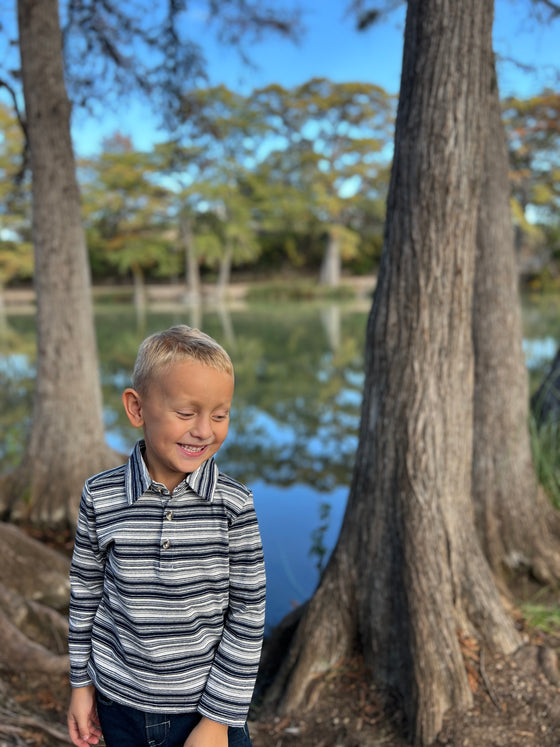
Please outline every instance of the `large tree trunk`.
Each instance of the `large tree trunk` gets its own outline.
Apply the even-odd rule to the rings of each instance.
[[[528,425],[529,417],[529,389],[525,358],[522,348],[522,326],[509,197],[508,158],[495,70],[491,67],[491,96],[487,128],[488,133],[478,222],[473,331],[475,354],[474,442],[473,461],[473,496],[478,533],[487,559],[496,575],[506,581],[519,572],[532,573],[543,582],[557,582],[560,578],[560,549],[557,542],[555,547],[549,524],[557,522],[550,504],[539,491],[533,467]]]
[[[37,300],[37,373],[31,430],[22,465],[7,486],[9,514],[31,521],[73,525],[76,516],[82,485],[87,476],[115,463],[116,458],[105,442],[87,252],[81,220],[80,203],[69,125],[70,107],[64,84],[57,0],[18,0],[18,17],[22,72],[33,181],[33,233],[35,249],[35,284]]]
[[[448,708],[467,709],[473,702],[457,637],[465,633],[496,652],[512,652],[520,640],[504,609],[476,537],[471,495],[474,368],[472,337],[472,307],[475,264],[475,237],[488,97],[493,5],[491,0],[409,0],[407,16],[403,68],[384,246],[376,294],[367,329],[366,374],[359,444],[349,500],[339,540],[318,589],[303,615],[284,663],[267,695],[267,702],[287,712],[305,706],[307,688],[316,674],[334,665],[338,659],[359,647],[377,680],[400,695],[413,740],[423,745],[434,741]]]

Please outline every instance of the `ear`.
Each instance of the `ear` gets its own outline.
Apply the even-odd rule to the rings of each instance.
[[[126,413],[131,424],[135,427],[141,427],[144,423],[142,412],[141,398],[137,391],[131,388],[127,388],[122,395],[122,400]]]

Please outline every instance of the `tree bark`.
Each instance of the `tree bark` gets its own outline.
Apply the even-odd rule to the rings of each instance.
[[[14,592],[10,592],[0,585],[0,669],[15,672],[49,672],[55,674],[65,674],[70,667],[67,652],[54,652],[44,644],[36,640],[21,628],[26,624],[31,609],[29,601]],[[67,637],[67,625],[64,617],[46,607],[41,612],[41,622],[50,626],[56,626],[60,642],[65,644]],[[6,613],[12,613],[13,619]],[[36,616],[38,610],[32,610]]]
[[[7,512],[9,516],[39,523],[74,525],[82,486],[87,476],[116,463],[117,459],[105,442],[87,252],[81,220],[80,201],[70,134],[70,107],[64,84],[61,39],[57,0],[18,0],[18,19],[22,73],[33,181],[33,235],[35,250],[35,285],[37,300],[37,373],[31,430],[22,464],[7,485]]]
[[[383,251],[377,287],[367,329],[365,382],[359,443],[349,499],[338,543],[316,592],[303,615],[286,658],[264,701],[287,713],[304,706],[312,680],[358,647],[377,681],[399,695],[414,743],[428,745],[435,739],[447,709],[466,710],[473,702],[458,639],[464,633],[491,649],[509,654],[521,643],[501,603],[500,596],[476,538],[471,492],[474,379],[472,320],[476,227],[489,90],[493,4],[490,0],[423,0],[408,2],[402,78]]]
[[[186,301],[190,303],[197,304],[200,302],[201,294],[200,269],[196,255],[190,218],[185,211],[180,214],[179,235],[185,258]]]
[[[224,251],[220,261],[218,278],[216,284],[216,294],[219,299],[223,299],[225,296],[230,283],[233,258],[233,247],[229,243],[224,247]]]
[[[43,543],[30,537],[17,526],[1,522],[0,527],[0,545],[2,549],[2,562],[0,566],[0,585],[17,592],[27,598],[61,611],[67,610],[70,594],[70,584],[69,580],[70,562],[68,558]]]
[[[340,238],[336,229],[330,230],[327,237],[327,244],[320,268],[319,281],[320,285],[336,288],[340,284],[341,264]]]
[[[484,170],[478,219],[473,334],[475,353],[474,441],[473,462],[473,493],[477,530],[487,559],[494,573],[506,582],[519,573],[532,573],[542,582],[555,583],[560,579],[560,551],[557,538],[552,535],[551,526],[555,521],[552,507],[539,490],[533,466],[529,434],[529,385],[525,359],[522,347],[522,325],[509,196],[508,157],[496,76],[493,64],[490,73],[491,85]]]

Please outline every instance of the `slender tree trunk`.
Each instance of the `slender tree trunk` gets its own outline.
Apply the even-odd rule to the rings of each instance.
[[[329,287],[336,287],[340,284],[341,266],[340,238],[335,228],[330,230],[327,239],[327,244],[320,268],[319,283]]]
[[[509,197],[508,158],[495,70],[491,67],[491,96],[487,129],[488,133],[478,221],[473,336],[475,351],[474,445],[473,460],[473,495],[478,533],[487,559],[496,575],[506,580],[519,571],[532,573],[542,581],[553,583],[560,579],[560,548],[557,537],[553,538],[549,526],[554,519],[551,506],[539,492],[533,467],[528,425],[529,417],[529,393],[527,369],[522,346],[522,326]]]
[[[70,133],[70,105],[65,91],[61,53],[62,49],[57,0],[18,0],[18,19],[22,72],[33,181],[33,234],[35,249],[35,285],[37,300],[37,372],[31,431],[22,465],[8,485],[8,508],[11,514],[35,522],[74,524],[82,486],[86,476],[112,465],[117,460],[105,441],[88,261]]]
[[[132,265],[134,306],[143,316],[147,306],[147,292],[146,285],[142,268],[138,265]]]
[[[179,234],[184,253],[185,259],[186,289],[187,287],[186,299],[191,303],[199,303],[201,294],[200,289],[200,271],[196,255],[190,219],[186,213],[182,213],[180,219]]]
[[[435,739],[447,709],[465,710],[473,703],[458,638],[465,633],[486,647],[509,654],[519,645],[519,638],[502,605],[489,568],[477,541],[471,495],[474,377],[472,321],[476,229],[487,106],[493,8],[492,0],[409,0],[407,16],[402,79],[384,245],[378,283],[367,329],[366,373],[359,444],[349,500],[339,540],[318,589],[304,613],[282,667],[269,690],[266,702],[288,712],[305,706],[309,684],[321,672],[358,647],[377,680],[400,695],[413,742],[426,745]]]
[[[136,317],[136,321],[137,329],[143,333],[146,328],[147,302],[147,290],[143,271],[139,265],[133,265],[131,269],[133,278],[133,300]]]

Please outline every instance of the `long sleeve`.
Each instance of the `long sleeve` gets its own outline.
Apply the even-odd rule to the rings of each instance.
[[[198,706],[198,711],[209,718],[233,726],[241,726],[245,723],[253,692],[258,669],[264,631],[265,605],[265,574],[262,545],[251,494],[249,494],[244,508],[235,518],[229,532],[230,575],[229,604],[222,637],[218,646],[205,688]]]
[[[71,591],[69,617],[69,647],[71,671],[70,680],[73,687],[85,686],[92,682],[87,670],[91,654],[91,638],[93,622],[103,591],[104,559],[99,551],[95,529],[95,518],[92,499],[86,485],[82,495],[74,549],[70,573]]]

